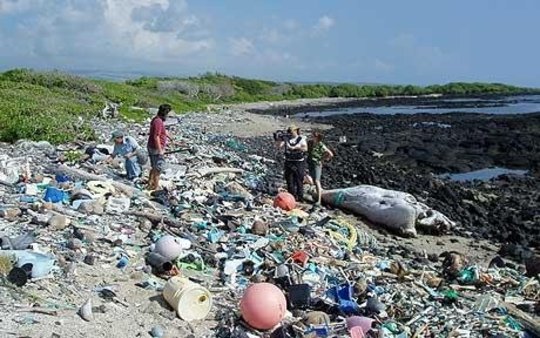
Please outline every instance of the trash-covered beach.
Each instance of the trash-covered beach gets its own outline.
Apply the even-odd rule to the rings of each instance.
[[[290,124],[290,118],[257,115],[224,109],[218,113],[196,113],[170,118],[167,125],[174,140],[187,146],[167,156],[168,170],[162,175],[161,190],[149,193],[141,183],[124,180],[120,163],[106,164],[101,161],[111,150],[108,141],[113,130],[121,129],[144,144],[149,123],[137,124],[114,119],[96,119],[92,124],[101,136],[98,144],[76,143],[53,146],[45,142],[22,141],[0,145],[0,278],[0,337],[456,337],[534,337],[539,334],[540,290],[538,253],[531,248],[521,257],[499,255],[502,243],[475,236],[450,214],[415,191],[403,191],[412,195],[395,195],[413,205],[407,225],[415,230],[407,237],[374,221],[370,214],[354,215],[360,208],[344,208],[345,202],[314,209],[310,203],[282,204],[275,200],[284,184],[277,151],[262,151],[266,141],[271,148],[271,132]],[[304,130],[330,127],[299,121]],[[327,189],[347,188],[356,184],[343,182]],[[492,198],[471,193],[473,198]]]

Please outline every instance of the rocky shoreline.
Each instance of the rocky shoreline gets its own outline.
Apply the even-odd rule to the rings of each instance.
[[[299,115],[308,112],[349,108],[356,108],[360,112],[369,111],[369,108],[379,107],[408,106],[412,107],[421,106],[436,109],[481,108],[502,107],[506,105],[518,102],[517,96],[505,96],[494,94],[490,94],[471,96],[449,95],[431,94],[433,95],[409,96],[390,96],[382,98],[373,97],[359,98],[335,98],[303,99],[272,102],[258,102],[235,104],[227,106],[228,108],[245,110],[249,112],[258,114],[280,116]],[[217,105],[208,107],[212,110],[224,106]]]
[[[409,192],[445,214],[460,224],[451,232],[459,236],[488,239],[500,244],[502,253],[519,260],[527,257],[540,248],[540,156],[540,113],[520,115],[496,115],[459,113],[447,114],[382,115],[362,114],[303,119],[303,121],[330,125],[334,127],[326,131],[327,142],[336,154],[335,159],[324,168],[323,186],[331,188],[368,184]],[[438,174],[464,172],[496,166],[530,171],[527,176],[504,175],[487,182],[479,181],[460,183],[441,178]],[[270,136],[254,137],[245,140],[258,155],[278,159],[275,165],[276,173],[270,180],[278,180],[282,165],[279,150],[269,146],[271,142]],[[346,136],[348,141],[344,143],[338,142],[340,136]],[[265,114],[283,114],[276,111],[265,111]]]

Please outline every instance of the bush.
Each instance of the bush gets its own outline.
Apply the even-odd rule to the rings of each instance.
[[[203,110],[208,103],[223,102],[251,102],[261,100],[276,100],[301,98],[342,97],[383,97],[391,95],[417,95],[437,93],[451,95],[540,93],[537,89],[522,88],[496,83],[463,83],[459,82],[425,87],[380,85],[374,86],[347,84],[292,84],[232,77],[217,73],[207,73],[197,77],[185,78],[160,78],[144,77],[124,82],[117,82],[88,79],[55,71],[51,72],[39,72],[26,69],[14,69],[0,74],[0,141],[13,142],[22,138],[60,143],[77,139],[89,140],[95,137],[88,121],[89,117],[97,115],[108,101],[121,103],[120,115],[131,120],[142,121],[148,117],[146,111],[131,107],[140,107],[145,108],[156,107],[163,103],[169,103],[176,112]]]
[[[76,76],[57,71],[49,72],[38,72],[26,69],[14,69],[1,74],[0,76],[0,80],[15,82],[27,83],[41,86],[52,89],[58,88],[76,91],[87,94],[94,94],[100,92],[100,87],[96,85],[89,80]]]

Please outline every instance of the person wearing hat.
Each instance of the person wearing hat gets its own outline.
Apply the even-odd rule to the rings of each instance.
[[[306,138],[300,135],[300,129],[295,125],[290,125],[287,131],[290,136],[286,138],[279,144],[280,148],[285,148],[285,159],[284,174],[287,184],[287,191],[294,196],[297,201],[302,202],[303,200],[304,191],[303,187],[305,172],[305,157],[308,147]]]
[[[139,162],[138,154],[140,147],[136,140],[130,136],[126,136],[123,131],[117,130],[112,133],[112,139],[114,142],[114,147],[113,152],[110,157],[109,161],[119,156],[123,157],[125,160],[125,167],[127,174],[127,179],[132,180],[141,176],[142,172],[141,164]]]

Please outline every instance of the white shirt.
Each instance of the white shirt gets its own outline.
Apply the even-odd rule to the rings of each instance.
[[[286,144],[285,155],[285,157],[287,161],[303,161],[305,157],[305,153],[307,153],[303,150],[297,149],[293,150],[289,149]],[[298,147],[302,147],[307,148],[307,140],[304,136],[300,135],[296,136],[298,137],[292,138],[286,141],[287,142],[289,146]]]

